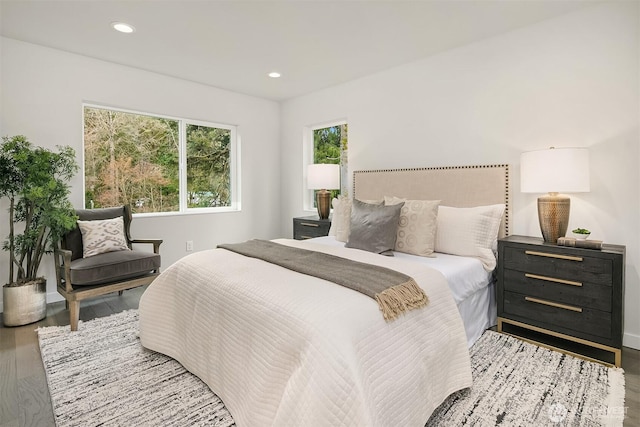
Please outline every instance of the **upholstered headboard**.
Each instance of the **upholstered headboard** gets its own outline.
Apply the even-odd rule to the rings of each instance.
[[[499,235],[503,237],[509,235],[509,217],[510,213],[509,198],[509,165],[477,165],[472,166],[437,167],[406,169],[374,170],[355,171],[353,175],[353,187],[354,197],[361,200],[381,199],[385,196],[395,196],[408,199],[431,200],[441,200],[441,205],[456,207],[469,207],[504,203],[506,207]]]

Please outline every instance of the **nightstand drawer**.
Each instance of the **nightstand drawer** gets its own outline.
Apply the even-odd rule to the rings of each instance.
[[[302,240],[311,238],[327,236],[328,235],[331,224],[330,220],[321,220],[317,217],[301,217],[293,219],[293,223],[294,239],[298,240]]]
[[[575,304],[564,304],[555,300],[547,299],[505,291],[503,296],[504,312],[513,316],[526,319],[529,324],[545,328],[550,326],[597,336],[607,339],[612,339],[611,324],[611,313],[588,308]]]
[[[509,269],[561,279],[572,280],[607,286],[612,286],[612,280],[613,268],[611,260],[600,257],[591,257],[580,254],[574,255],[566,250],[561,252],[556,249],[548,248],[533,248],[505,247],[502,263],[505,269]]]
[[[581,282],[575,279],[569,280],[519,271],[504,269],[504,289],[508,291],[554,301],[571,305],[575,305],[610,312],[612,307],[612,286],[597,285],[587,282]]]

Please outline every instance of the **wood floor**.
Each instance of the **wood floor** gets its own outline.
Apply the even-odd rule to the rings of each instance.
[[[34,426],[40,427],[55,426],[52,409],[35,329],[40,326],[69,325],[69,314],[63,302],[48,304],[47,316],[44,320],[30,325],[12,328],[0,327],[0,427],[11,427]],[[627,416],[623,427],[640,426],[640,351],[624,348],[623,353],[622,366],[625,371],[626,389],[625,403]],[[138,308],[139,299],[145,287],[126,291],[119,297],[117,293],[82,302],[80,313],[81,320],[87,320],[108,315],[130,309]]]

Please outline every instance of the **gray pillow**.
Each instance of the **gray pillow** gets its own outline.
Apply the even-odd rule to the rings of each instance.
[[[352,201],[352,208],[350,222],[350,235],[345,247],[359,249],[384,255],[393,256],[393,251],[396,245],[397,229],[401,210],[404,203],[389,206],[368,204],[355,199]]]

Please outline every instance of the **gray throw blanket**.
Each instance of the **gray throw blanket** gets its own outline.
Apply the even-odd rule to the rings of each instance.
[[[385,319],[389,321],[394,319],[403,312],[424,306],[428,303],[428,298],[424,292],[411,277],[390,269],[370,264],[355,261],[324,253],[292,247],[264,240],[250,240],[246,242],[234,244],[222,244],[217,247],[250,257],[260,259],[300,273],[320,278],[349,288],[375,299],[378,303]]]

